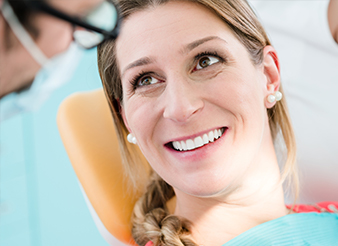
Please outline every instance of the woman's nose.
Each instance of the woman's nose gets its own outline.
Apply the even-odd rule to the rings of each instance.
[[[197,85],[192,82],[184,81],[176,81],[172,83],[169,81],[166,82],[168,83],[165,90],[165,102],[163,114],[163,117],[179,123],[184,123],[190,120],[194,116],[198,114],[204,107],[204,102],[201,95],[199,89],[198,91]]]

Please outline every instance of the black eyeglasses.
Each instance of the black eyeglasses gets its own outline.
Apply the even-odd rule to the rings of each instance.
[[[84,48],[89,49],[95,47],[101,43],[108,39],[116,39],[118,35],[120,23],[120,20],[118,8],[111,0],[105,0],[96,6],[83,18],[79,18],[68,15],[56,9],[49,5],[45,2],[41,1],[25,1],[27,7],[44,12],[51,15],[66,21],[76,26],[84,28],[82,29],[75,29],[73,35],[74,39],[78,44]]]

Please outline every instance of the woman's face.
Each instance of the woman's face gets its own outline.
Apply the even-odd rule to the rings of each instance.
[[[265,104],[267,93],[267,77],[264,72],[264,66],[254,66],[245,47],[238,41],[229,27],[210,11],[199,5],[187,2],[175,1],[135,13],[126,19],[117,42],[117,59],[121,75],[123,91],[122,113],[127,127],[134,135],[143,153],[155,171],[172,186],[186,193],[201,196],[213,195],[232,185],[238,185],[238,180],[248,168],[261,160],[261,155],[266,145],[271,143]]]

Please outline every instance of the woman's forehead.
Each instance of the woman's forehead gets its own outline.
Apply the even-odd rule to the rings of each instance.
[[[183,1],[174,1],[155,7],[151,7],[145,10],[134,13],[126,19],[122,26],[120,35],[117,41],[117,58],[122,70],[129,63],[142,57],[146,57],[152,54],[158,54],[163,51],[170,51],[175,52],[179,51],[189,44],[201,39],[216,36],[229,42],[236,40],[230,28],[217,16],[205,7],[199,4]]]

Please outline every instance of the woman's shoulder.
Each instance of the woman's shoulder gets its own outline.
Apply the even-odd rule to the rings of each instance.
[[[337,202],[325,201],[327,202],[322,202],[314,204],[304,204],[290,205],[286,205],[288,209],[292,209],[294,212],[299,213],[314,212],[321,213],[326,212],[333,213],[337,213],[338,215],[338,202]]]

